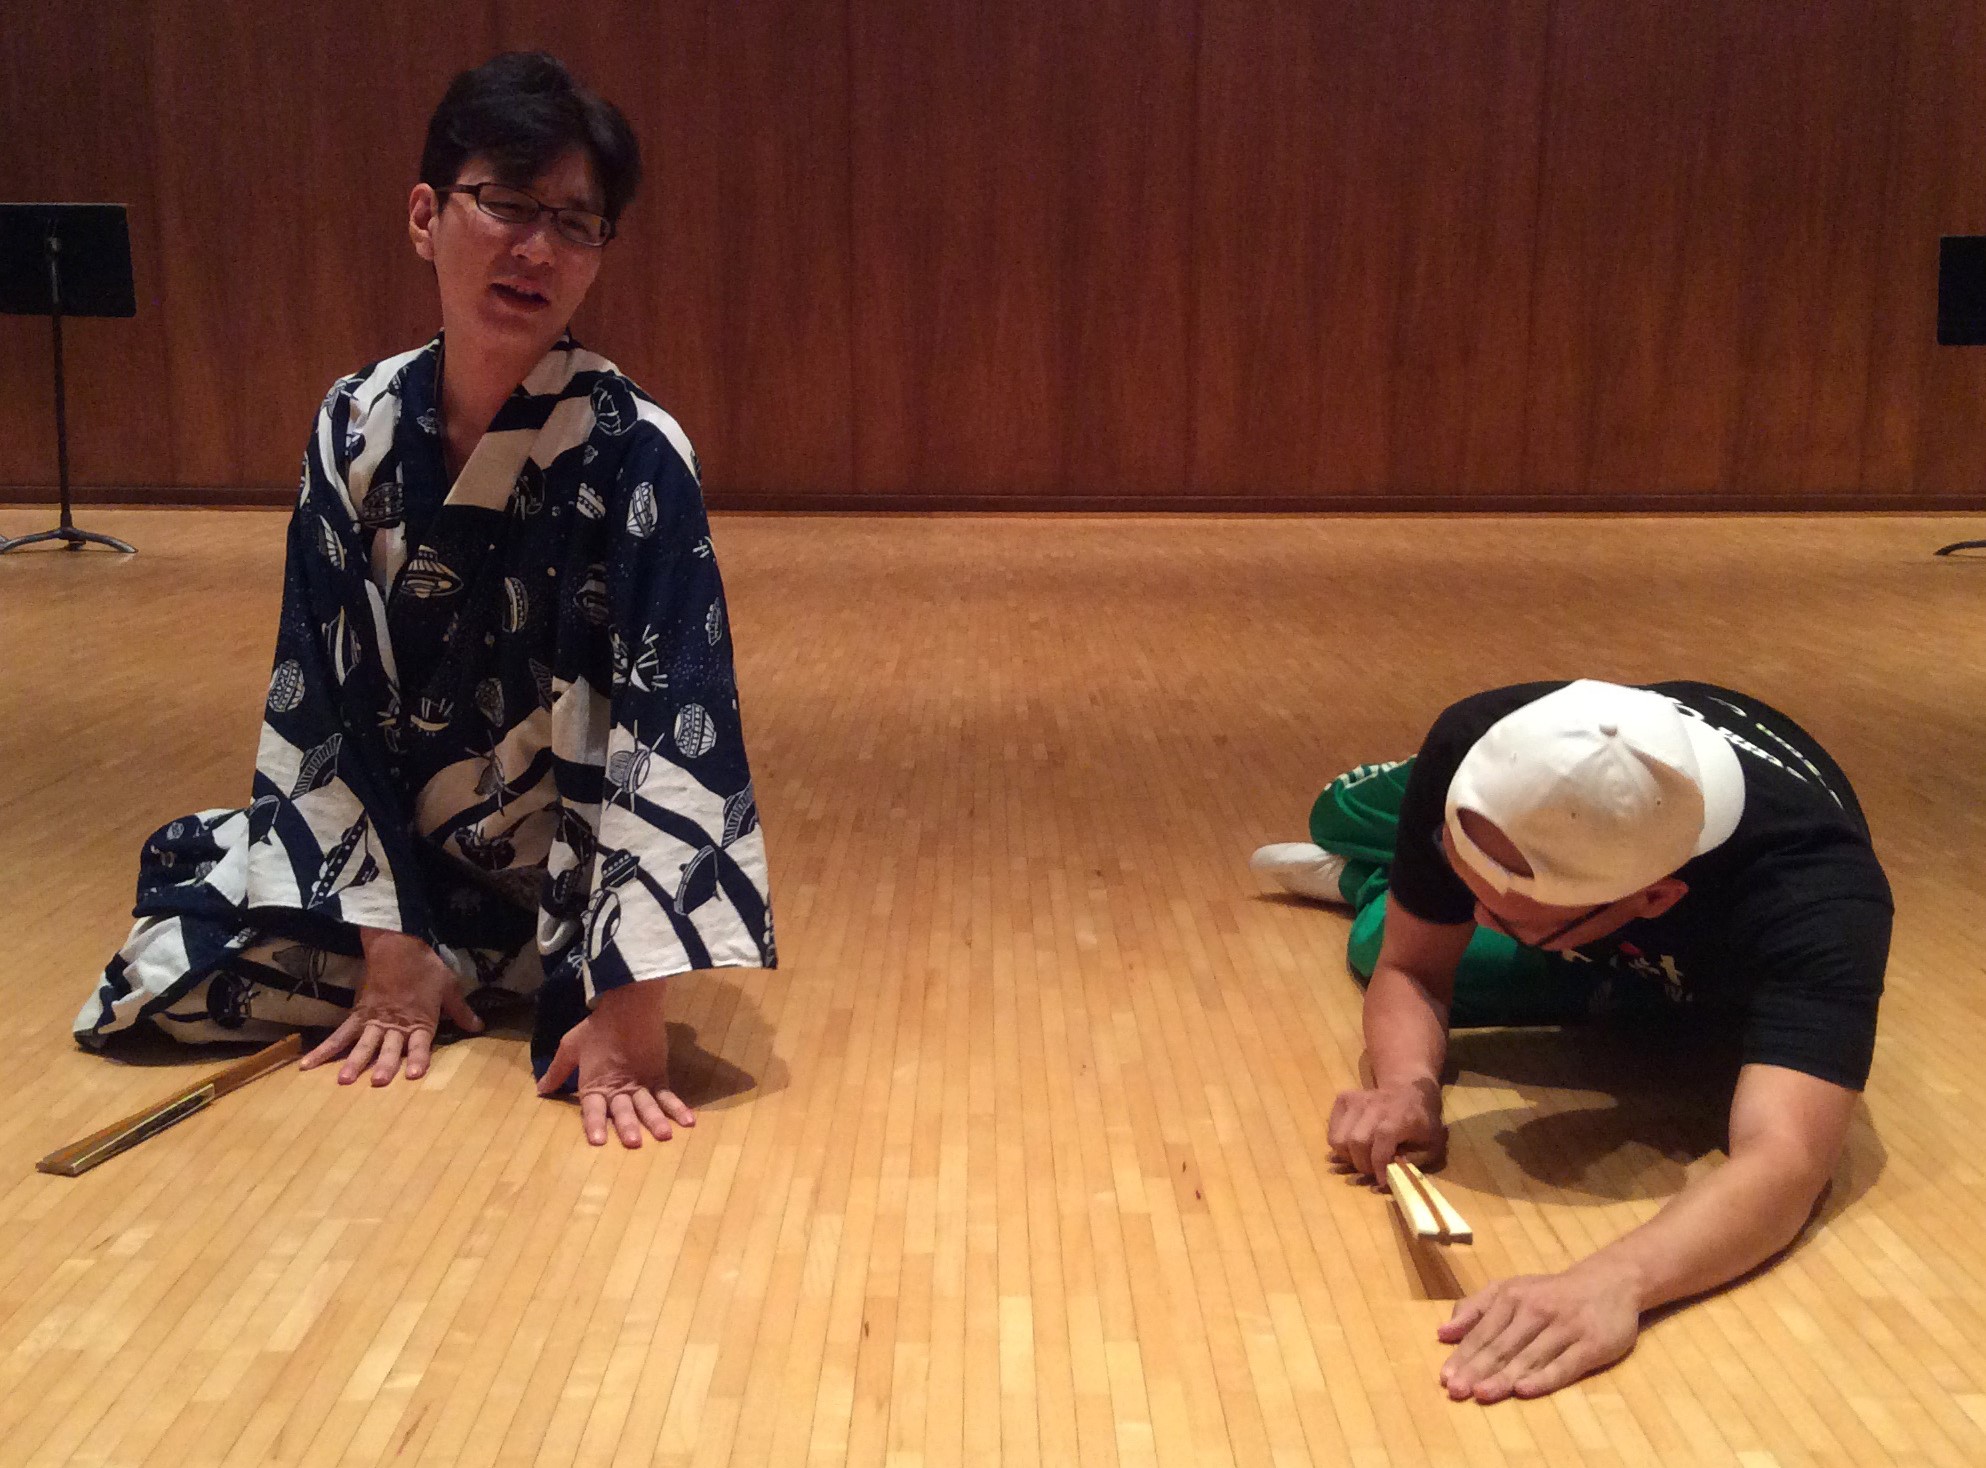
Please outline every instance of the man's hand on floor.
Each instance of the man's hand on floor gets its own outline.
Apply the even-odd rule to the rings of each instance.
[[[370,1066],[373,1086],[387,1086],[404,1065],[407,1079],[419,1079],[429,1068],[434,1035],[443,1014],[468,1034],[480,1033],[485,1026],[464,999],[459,978],[425,941],[408,934],[363,928],[364,966],[352,1013],[330,1036],[302,1059],[300,1069],[311,1069],[345,1055],[338,1077],[340,1085],[351,1085]]]
[[[1441,1120],[1440,1085],[1432,1080],[1401,1085],[1346,1090],[1337,1097],[1328,1124],[1328,1141],[1334,1161],[1356,1173],[1382,1181],[1387,1164],[1395,1160],[1408,1160],[1426,1168],[1438,1168],[1445,1159],[1447,1131]]]
[[[1452,1399],[1491,1403],[1512,1397],[1540,1397],[1621,1359],[1632,1349],[1639,1331],[1639,1295],[1630,1278],[1603,1263],[1589,1260],[1558,1274],[1520,1277],[1495,1282],[1458,1304],[1450,1320],[1438,1329],[1439,1340],[1457,1347],[1442,1368],[1439,1378]]]
[[[695,1115],[668,1087],[668,1039],[664,1013],[666,980],[633,983],[599,995],[590,1014],[564,1036],[538,1088],[540,1095],[552,1095],[576,1073],[582,1122],[589,1144],[605,1145],[610,1127],[626,1148],[641,1147],[644,1129],[658,1140],[669,1140],[673,1126],[694,1126]]]

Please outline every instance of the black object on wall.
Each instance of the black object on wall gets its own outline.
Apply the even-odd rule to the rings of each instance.
[[[1986,346],[1986,236],[1947,236],[1940,239],[1937,320],[1937,342],[1943,346]],[[1961,550],[1986,548],[1986,538],[1954,542],[1940,548],[1935,554],[1942,556]]]
[[[1944,346],[1986,346],[1986,236],[1947,236],[1940,240],[1937,318],[1937,343]]]

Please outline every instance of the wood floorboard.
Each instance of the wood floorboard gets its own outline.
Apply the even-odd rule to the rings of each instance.
[[[110,1060],[74,1048],[68,1024],[125,928],[141,838],[170,817],[244,798],[273,638],[284,520],[270,511],[99,510],[89,524],[138,544],[138,557],[50,552],[0,558],[0,1004],[16,1019],[16,1061],[0,1078],[0,1464],[950,1464],[1961,1465],[1986,1461],[1986,1174],[1971,1143],[1986,1127],[1986,965],[1972,936],[1986,882],[1986,564],[1929,552],[1978,528],[1960,516],[717,516],[747,730],[770,850],[783,968],[684,980],[672,1006],[695,1129],[632,1154],[586,1148],[570,1107],[536,1101],[515,1031],[449,1046],[424,1083],[341,1093],[326,1072],[273,1075],[79,1180],[34,1174],[33,1161],[212,1063],[165,1047]],[[1765,1275],[1657,1320],[1621,1366],[1541,1402],[1453,1407],[1436,1387],[1445,1296],[1499,1274],[1556,1269],[1646,1217],[1722,1144],[1720,1077],[1594,1038],[1534,1030],[1459,1037],[1448,1194],[1479,1231],[1444,1279],[1414,1265],[1383,1198],[1332,1173],[1324,1144],[1330,1098],[1355,1077],[1359,995],[1344,971],[1345,914],[1257,892],[1245,860],[1258,843],[1300,837],[1316,790],[1355,762],[1404,755],[1447,701],[1505,681],[1581,674],[1631,681],[1692,676],[1753,691],[1812,728],[1855,780],[1897,893],[1896,935],[1875,1070],[1830,1199],[1800,1243]]]

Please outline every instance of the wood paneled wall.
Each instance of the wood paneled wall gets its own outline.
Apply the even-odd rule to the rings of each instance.
[[[142,310],[134,322],[76,322],[70,330],[74,466],[80,484],[177,488],[288,486],[312,408],[335,375],[423,338],[436,324],[430,288],[401,222],[427,115],[452,72],[508,45],[551,48],[628,112],[645,144],[649,179],[578,328],[679,415],[702,451],[714,502],[884,505],[965,503],[1543,506],[1986,503],[1986,355],[1933,345],[1936,239],[1986,231],[1986,8],[1966,0],[662,0],[262,3],[245,0],[13,0],[0,35],[0,197],[128,201]],[[0,484],[53,481],[45,324],[0,317]]]

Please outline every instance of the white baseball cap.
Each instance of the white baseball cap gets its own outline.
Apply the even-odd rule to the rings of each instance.
[[[1745,785],[1736,753],[1716,730],[1663,694],[1592,680],[1579,680],[1526,704],[1492,725],[1465,754],[1449,786],[1445,821],[1451,850],[1494,889],[1557,907],[1588,906],[1613,902],[1644,888],[1729,838],[1743,812]],[[1522,855],[1531,875],[1509,871],[1470,839],[1458,816],[1466,809],[1497,827]]]

